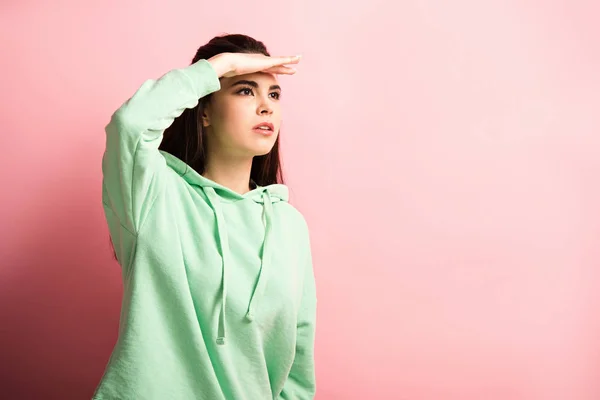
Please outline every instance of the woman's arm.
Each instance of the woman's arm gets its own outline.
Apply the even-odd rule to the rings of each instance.
[[[200,60],[185,68],[171,70],[158,79],[145,81],[132,97],[123,104],[112,116],[106,128],[106,149],[102,160],[103,182],[103,203],[116,216],[122,227],[135,236],[161,187],[160,173],[166,169],[166,162],[158,150],[163,137],[163,133],[185,109],[195,107],[201,98],[220,89],[220,78],[262,71],[278,74],[293,74],[296,70],[283,65],[299,63],[299,57],[270,57],[260,54],[222,53],[207,60]]]
[[[158,150],[164,132],[185,109],[196,107],[200,98],[220,89],[219,74],[207,60],[200,60],[186,68],[171,70],[156,80],[146,80],[130,99],[125,102],[112,116],[106,128],[106,147],[102,162],[103,180],[103,200],[116,216],[123,227],[135,235],[161,186],[159,177],[166,166],[165,160]]]

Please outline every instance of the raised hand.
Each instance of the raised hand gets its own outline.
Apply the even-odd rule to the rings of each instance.
[[[265,72],[269,73],[291,75],[296,72],[295,68],[287,66],[287,64],[298,64],[302,56],[271,57],[260,54],[234,53],[222,53],[207,60],[212,64],[219,77],[230,77],[258,72]]]

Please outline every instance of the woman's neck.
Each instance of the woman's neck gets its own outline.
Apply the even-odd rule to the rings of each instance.
[[[207,161],[204,173],[201,175],[239,194],[244,194],[251,190],[250,183],[250,176],[252,164],[252,158],[244,160],[219,160],[215,159]]]

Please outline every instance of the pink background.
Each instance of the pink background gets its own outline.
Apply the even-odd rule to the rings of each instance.
[[[600,398],[600,189],[597,181],[600,171],[600,31],[595,25],[600,9],[592,1],[436,0],[344,2],[296,1],[262,2],[28,1],[0,4],[1,88],[0,327],[0,397],[11,399],[89,399],[116,339],[121,293],[120,271],[112,259],[101,203],[101,158],[104,145],[103,127],[112,112],[146,79],[187,64],[198,46],[221,32],[244,32],[265,41],[274,54],[304,54],[297,76],[282,78],[287,104],[283,134],[285,165],[293,202],[305,215],[311,227],[320,301],[317,344],[318,399],[483,400],[590,400]]]

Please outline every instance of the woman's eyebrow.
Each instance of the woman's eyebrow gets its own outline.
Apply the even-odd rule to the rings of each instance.
[[[254,88],[258,88],[258,83],[254,81],[248,80],[241,80],[234,82],[230,87],[238,86],[239,85],[243,85],[250,86]],[[280,85],[271,85],[269,88],[270,92],[272,90],[278,90],[282,91]]]

